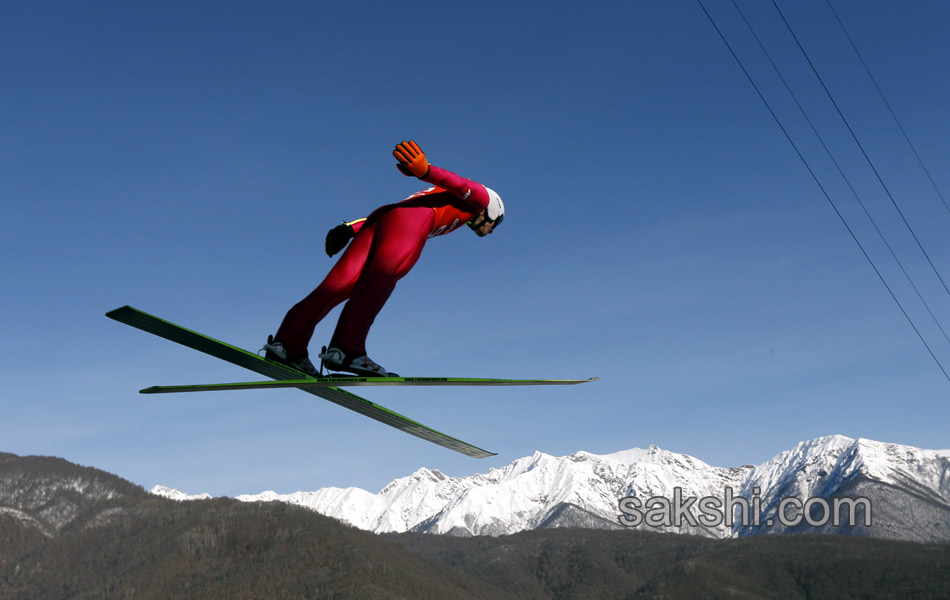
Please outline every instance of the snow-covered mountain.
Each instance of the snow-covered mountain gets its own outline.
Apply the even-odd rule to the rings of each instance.
[[[180,491],[160,485],[155,485],[150,491],[151,494],[161,496],[172,500],[181,501],[205,500],[212,498],[211,494],[205,493],[190,495]]]
[[[758,487],[762,498],[763,524],[769,516],[775,518],[780,500],[787,497],[800,498],[866,497],[870,499],[873,512],[870,527],[861,527],[855,532],[861,535],[921,541],[950,541],[950,453],[840,436],[830,436],[800,443],[794,448],[780,454],[755,469],[743,486],[742,494],[747,497]],[[794,526],[786,526],[776,520],[759,528],[738,526],[733,529],[738,536],[770,531],[809,531],[851,533],[846,525],[836,526],[832,523],[810,528],[804,523]],[[818,507],[817,514],[825,509]]]
[[[690,494],[706,495],[716,493],[726,486],[739,487],[752,467],[729,469],[712,467],[692,457],[665,451],[651,445],[647,450],[635,449],[604,456],[581,452],[565,457],[554,457],[540,452],[517,460],[503,468],[467,477],[449,477],[436,470],[422,468],[409,476],[393,481],[377,494],[356,488],[325,488],[317,491],[280,495],[271,492],[237,497],[246,501],[284,501],[304,506],[364,529],[380,533],[411,531],[458,535],[502,535],[535,528],[572,526],[619,529],[617,501],[624,496],[671,495],[677,485]],[[713,533],[717,538],[729,535],[727,530]]]
[[[424,469],[396,480],[376,494],[357,488],[332,488],[282,495],[271,492],[237,497],[244,501],[280,501],[300,505],[366,530],[380,533],[412,531],[456,535],[503,535],[531,529],[557,527],[622,528],[626,526],[723,538],[775,531],[834,532],[925,541],[950,541],[950,456],[946,453],[841,436],[829,436],[801,443],[761,465],[724,468],[711,466],[693,457],[652,447],[601,455],[582,452],[558,458],[538,452],[501,468],[466,477],[449,477],[436,470]],[[832,501],[847,498],[863,500],[843,505],[859,517],[857,527],[833,522]],[[784,521],[778,517],[785,498],[799,503],[783,510]],[[744,519],[743,502],[750,506]]]

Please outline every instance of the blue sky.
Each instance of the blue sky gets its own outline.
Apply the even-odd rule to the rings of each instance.
[[[678,2],[512,3],[13,3],[0,12],[0,172],[2,250],[0,451],[58,456],[113,472],[149,488],[156,484],[218,495],[355,486],[372,490],[424,466],[462,477],[534,453],[609,452],[654,444],[722,466],[759,463],[801,440],[834,433],[933,448],[949,448],[950,383],[905,319],[696,2]],[[326,229],[421,189],[395,169],[390,149],[402,139],[416,139],[434,163],[491,186],[505,199],[508,215],[496,234],[481,240],[466,230],[430,241],[418,265],[400,284],[369,335],[370,356],[402,374],[489,377],[602,377],[592,385],[553,388],[364,390],[366,398],[498,454],[494,459],[472,460],[294,390],[148,396],[136,392],[149,385],[254,380],[256,375],[106,319],[103,313],[126,303],[247,349],[258,349],[289,307],[312,289],[333,263],[321,250]],[[950,189],[948,3],[833,1],[835,7],[941,191]],[[939,272],[950,272],[949,212],[924,174],[823,0],[779,4]],[[950,329],[950,300],[781,23],[770,1],[739,3],[942,325]],[[950,369],[950,345],[922,306],[748,33],[731,1],[703,1],[938,358]],[[336,313],[318,328],[312,350],[327,342]]]

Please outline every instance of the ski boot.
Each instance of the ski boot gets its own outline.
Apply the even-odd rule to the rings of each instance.
[[[318,378],[323,376],[312,363],[307,355],[295,358],[290,358],[282,342],[275,340],[272,335],[268,335],[268,340],[262,349],[265,353],[265,358],[281,363],[304,373],[311,377]]]
[[[398,375],[387,371],[364,354],[350,358],[346,353],[337,348],[325,349],[319,356],[322,361],[323,366],[332,371],[343,371],[360,376],[373,377],[398,377]]]

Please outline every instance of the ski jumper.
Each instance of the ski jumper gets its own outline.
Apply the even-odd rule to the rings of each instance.
[[[364,355],[367,335],[376,317],[392,293],[398,281],[412,269],[428,239],[452,232],[472,219],[488,206],[489,196],[485,186],[430,164],[429,172],[422,180],[435,186],[419,192],[400,202],[379,207],[366,219],[351,223],[356,234],[344,252],[319,286],[288,311],[274,338],[283,342],[290,356],[305,356],[316,326],[335,306],[346,301],[329,346],[341,349],[350,356]]]

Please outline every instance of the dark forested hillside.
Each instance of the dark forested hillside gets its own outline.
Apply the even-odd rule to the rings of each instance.
[[[694,536],[646,532],[559,529],[531,531],[497,538],[459,538],[418,534],[383,535],[424,557],[444,562],[522,598],[620,599],[771,598],[784,600],[824,598],[950,598],[950,545],[907,542],[828,535],[769,535],[737,539],[717,540]]]
[[[112,505],[118,516],[98,525],[67,528],[59,535],[6,564],[0,575],[0,598],[56,598],[131,597],[224,599],[243,598],[512,598],[440,562],[427,560],[394,544],[306,510],[279,504],[248,504],[226,499],[181,503],[156,498]]]

